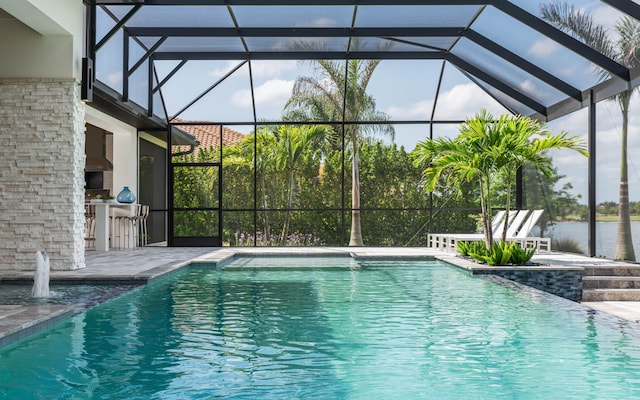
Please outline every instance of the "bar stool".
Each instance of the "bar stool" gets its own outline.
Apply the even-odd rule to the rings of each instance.
[[[133,238],[135,245],[139,247],[146,246],[148,243],[147,220],[149,212],[149,205],[136,205],[133,214],[130,218]]]
[[[148,245],[147,219],[149,214],[149,205],[134,204],[132,209],[127,209],[127,211],[113,209],[113,213],[110,217],[111,223],[111,247],[115,249],[123,249],[134,248]]]
[[[132,219],[135,215],[135,213],[131,214],[131,211],[127,210],[127,211],[112,208],[112,214],[110,217],[111,224],[110,229],[111,232],[110,237],[111,242],[110,246],[114,249],[126,249],[136,247],[134,223]]]
[[[147,221],[149,213],[149,205],[140,205],[134,218],[137,219],[135,223],[136,227],[135,231],[138,235],[136,243],[140,246],[148,246],[148,238]]]
[[[85,249],[95,249],[95,245],[96,237],[95,239],[96,218],[95,205],[85,204],[85,224],[84,228],[85,234]]]

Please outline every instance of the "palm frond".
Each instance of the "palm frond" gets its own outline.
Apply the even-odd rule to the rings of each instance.
[[[629,17],[623,17],[616,25],[616,30],[619,36],[618,44],[619,52],[619,59],[622,64],[630,68],[634,68],[640,66],[640,22]]]
[[[331,60],[317,60],[313,62],[317,72],[318,77],[299,77],[294,84],[291,97],[287,102],[284,109],[286,120],[300,119],[305,116],[307,120],[313,121],[322,120],[339,122],[343,120],[352,121],[371,121],[375,122],[388,121],[391,116],[376,109],[375,99],[366,92],[366,88],[375,69],[381,60],[349,60],[347,66],[342,62]],[[350,132],[345,132],[350,138],[363,136],[382,135],[389,137],[393,140],[395,136],[395,130],[391,124],[369,124],[367,125],[353,125],[346,127]],[[348,79],[345,92],[345,67],[348,68]],[[356,129],[355,136],[349,133]]]
[[[543,18],[561,30],[586,44],[605,55],[613,59],[617,59],[617,51],[604,26],[597,24],[593,16],[577,8],[573,4],[558,1],[548,4],[542,4],[540,8],[540,13]]]

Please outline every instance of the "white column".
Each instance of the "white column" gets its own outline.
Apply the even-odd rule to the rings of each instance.
[[[96,209],[95,234],[95,247],[96,251],[109,251],[109,237],[110,233],[109,220],[109,203],[95,203]]]

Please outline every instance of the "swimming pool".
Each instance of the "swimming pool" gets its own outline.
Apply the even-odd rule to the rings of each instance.
[[[358,263],[350,258],[240,258],[221,269],[195,265],[92,309],[52,328],[0,349],[0,397],[12,398],[189,399],[201,398],[260,399],[369,399],[598,398],[630,398],[640,396],[640,338],[614,319],[600,318],[574,303],[515,285],[500,285],[439,262],[411,261],[398,262],[384,261]]]

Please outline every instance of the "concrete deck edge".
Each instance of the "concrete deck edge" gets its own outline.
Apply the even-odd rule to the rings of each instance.
[[[52,326],[62,321],[67,319],[80,312],[77,305],[44,305],[40,306],[31,306],[28,310],[18,309],[8,317],[0,318],[0,347]]]

